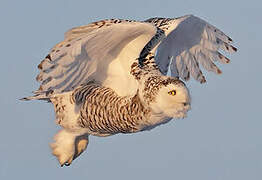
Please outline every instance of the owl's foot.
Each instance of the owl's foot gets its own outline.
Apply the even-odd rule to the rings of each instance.
[[[57,158],[61,166],[61,167],[65,165],[65,166],[69,166],[75,158],[76,158],[86,149],[88,142],[88,134],[79,134],[73,133],[69,131],[62,129],[64,130],[60,130],[54,137],[55,142],[50,144],[50,146],[52,150],[53,156],[54,154]]]

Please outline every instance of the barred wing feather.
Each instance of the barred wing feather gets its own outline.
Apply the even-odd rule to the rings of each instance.
[[[123,83],[133,83],[128,81],[130,77],[134,79],[130,74],[130,66],[139,56],[141,50],[150,40],[157,30],[151,23],[130,22],[128,23],[114,24],[110,26],[93,30],[89,33],[84,33],[72,39],[68,39],[58,44],[52,49],[50,53],[38,66],[41,71],[37,77],[37,80],[41,82],[40,89],[34,93],[36,93],[35,99],[44,99],[45,96],[52,92],[59,93],[69,91],[82,84],[90,80],[100,81],[104,85],[111,88],[116,91],[121,87],[117,87],[122,77]]]

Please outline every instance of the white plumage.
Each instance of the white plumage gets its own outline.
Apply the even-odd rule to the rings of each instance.
[[[51,101],[54,105],[57,123],[64,128],[55,137],[55,142],[51,146],[61,165],[69,164],[84,151],[88,143],[88,135],[106,136],[118,133],[131,133],[151,129],[172,119],[185,117],[186,113],[190,108],[190,95],[185,85],[179,78],[186,81],[191,77],[202,83],[206,81],[199,65],[207,70],[220,74],[220,71],[213,62],[229,63],[229,59],[223,56],[219,51],[221,49],[228,52],[233,52],[237,49],[231,45],[232,39],[216,28],[203,20],[192,15],[189,15],[174,19],[166,18],[152,18],[142,22],[116,19],[105,20],[74,28],[65,33],[65,40],[57,44],[39,65],[40,72],[36,79],[42,84],[34,95],[23,100],[39,99]],[[171,77],[166,76],[169,67],[171,71]]]

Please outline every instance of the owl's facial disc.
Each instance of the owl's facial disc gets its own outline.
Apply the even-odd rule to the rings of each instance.
[[[191,101],[188,89],[187,88],[182,81],[176,80],[178,81],[169,84],[160,88],[155,102],[153,103],[154,111],[160,111],[168,116],[168,117],[181,118],[185,117],[187,112],[190,108]]]

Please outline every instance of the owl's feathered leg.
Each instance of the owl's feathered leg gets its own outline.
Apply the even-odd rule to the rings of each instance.
[[[55,142],[50,144],[50,146],[52,150],[53,156],[54,154],[57,158],[62,168],[63,165],[69,166],[75,158],[77,158],[86,148],[88,144],[88,134],[82,134],[73,132],[63,129],[62,129],[54,136],[54,140]]]

